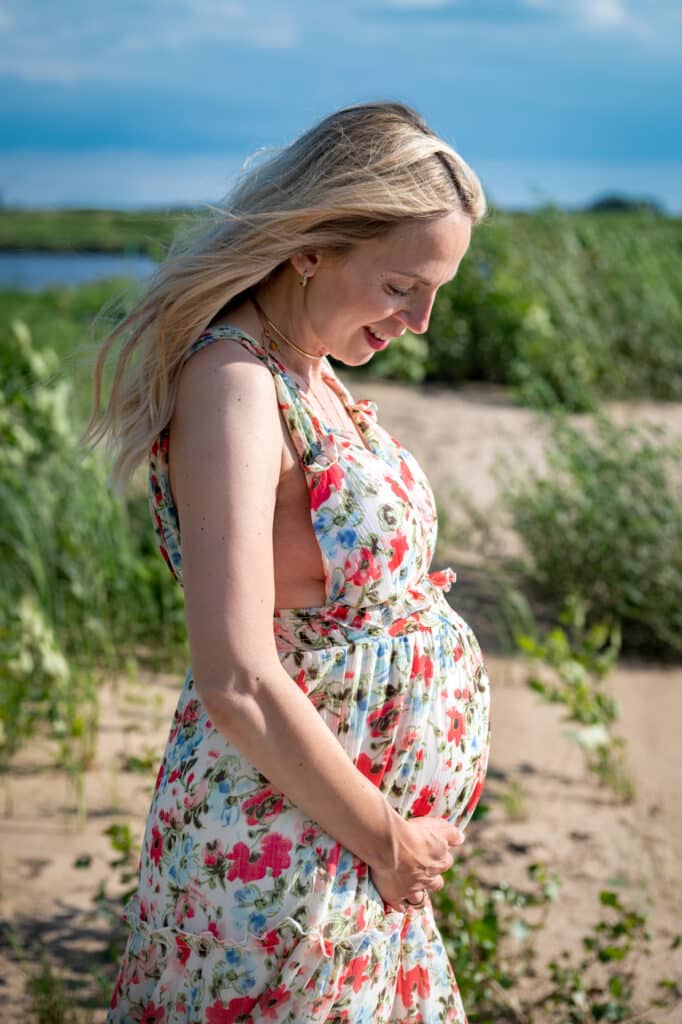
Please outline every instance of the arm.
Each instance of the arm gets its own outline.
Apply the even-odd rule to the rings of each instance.
[[[174,497],[181,525],[186,620],[195,687],[215,727],[284,794],[327,832],[368,864],[391,868],[398,860],[399,832],[404,823],[376,787],[359,772],[329,728],[280,663],[275,645],[272,618],[275,598],[272,530],[282,451],[281,429],[274,385],[270,372],[254,357],[237,346],[215,344],[195,354],[182,371],[172,425],[170,450],[174,474]]]

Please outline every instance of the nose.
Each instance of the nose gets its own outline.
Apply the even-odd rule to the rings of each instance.
[[[433,305],[435,298],[435,293],[414,298],[409,307],[401,310],[401,316],[407,328],[414,334],[421,334],[426,332],[428,326]]]

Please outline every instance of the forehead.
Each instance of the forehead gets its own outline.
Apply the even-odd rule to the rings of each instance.
[[[453,276],[469,245],[471,234],[471,220],[464,214],[457,211],[429,221],[407,221],[397,225],[382,237],[371,240],[363,245],[365,260],[376,265],[378,270],[418,275],[433,283],[438,283]]]

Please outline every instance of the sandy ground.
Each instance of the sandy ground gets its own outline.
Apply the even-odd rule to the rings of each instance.
[[[448,597],[474,628],[481,641],[493,686],[493,743],[486,797],[491,813],[470,827],[467,844],[483,849],[483,870],[491,881],[525,884],[527,863],[540,860],[561,877],[561,890],[541,934],[541,955],[549,957],[564,948],[577,949],[581,938],[599,918],[598,891],[616,886],[624,901],[648,915],[653,955],[638,966],[638,990],[645,996],[663,975],[682,978],[682,949],[670,951],[671,940],[682,931],[682,805],[678,793],[682,770],[682,668],[624,662],[608,681],[621,706],[621,734],[627,738],[629,765],[638,787],[633,805],[618,804],[585,773],[580,752],[566,735],[559,708],[542,705],[526,685],[524,665],[500,647],[491,618],[491,597],[484,567],[476,571],[476,545],[449,531],[456,541],[439,547],[438,562],[455,566],[459,579]],[[132,757],[153,762],[161,756],[172,711],[184,678],[184,664],[169,676],[142,672],[137,679],[105,680],[101,692],[101,724],[96,761],[85,777],[87,821],[76,820],[72,784],[50,767],[49,750],[36,742],[21,753],[9,782],[12,813],[2,819],[0,851],[0,915],[6,937],[0,945],[0,1022],[31,1021],[25,976],[44,955],[68,983],[73,1000],[106,1005],[121,941],[108,916],[96,910],[92,899],[101,883],[112,898],[122,889],[106,829],[112,823],[127,823],[140,840],[156,770],[125,770]],[[408,389],[392,384],[375,382],[351,386],[357,396],[376,399],[382,423],[413,450],[428,471],[440,502],[451,509],[459,493],[485,517],[496,515],[493,467],[503,453],[541,465],[546,429],[530,411],[512,406],[496,388]],[[682,434],[682,405],[642,404],[611,407],[620,421],[649,419]],[[664,1019],[682,1022],[682,1006]],[[96,1009],[91,1020],[104,1021],[104,1009]],[[88,858],[86,866],[76,867],[77,859]]]

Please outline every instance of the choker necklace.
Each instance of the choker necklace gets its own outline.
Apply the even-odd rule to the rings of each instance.
[[[282,332],[267,316],[253,294],[251,294],[250,298],[256,309],[259,316],[264,323],[277,337],[302,355],[310,359],[319,360],[323,358],[323,355],[318,355],[308,352],[297,345]],[[277,351],[279,347],[276,341],[270,336],[270,346],[273,350]]]

